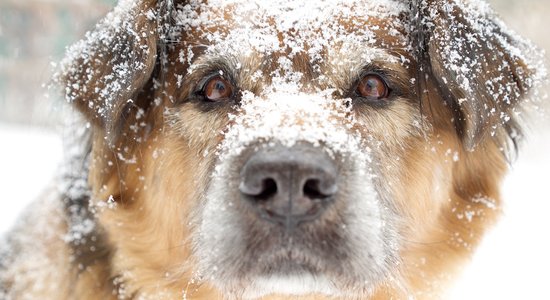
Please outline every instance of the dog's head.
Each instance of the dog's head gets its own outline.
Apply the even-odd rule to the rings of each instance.
[[[475,246],[485,226],[497,215],[499,204],[498,185],[506,168],[506,152],[519,136],[518,117],[519,105],[541,74],[531,63],[528,43],[508,33],[483,2],[449,0],[433,1],[161,1],[123,1],[88,37],[70,50],[61,74],[67,99],[79,108],[92,126],[93,142],[89,180],[93,192],[92,205],[112,197],[117,203],[116,209],[100,210],[95,217],[109,247],[109,272],[127,293],[147,295],[197,295],[215,290],[230,296],[254,298],[272,294],[352,296],[431,293],[454,269],[457,261]]]

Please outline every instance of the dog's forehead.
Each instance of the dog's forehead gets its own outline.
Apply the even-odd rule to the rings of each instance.
[[[343,1],[334,0],[314,1],[290,1],[286,0],[268,1],[245,1],[241,0],[227,1],[212,0],[199,3],[192,3],[178,8],[175,17],[180,35],[188,46],[201,48],[201,52],[236,57],[259,52],[263,57],[274,54],[294,55],[298,53],[306,53],[312,61],[321,61],[332,49],[341,52],[348,50],[355,50],[359,47],[370,47],[388,49],[406,49],[408,41],[406,34],[408,26],[404,16],[408,11],[408,5],[400,1],[386,0],[365,1],[361,0]]]
[[[187,71],[191,82],[200,81],[214,74],[239,73],[237,82],[241,90],[240,109],[229,117],[232,122],[218,150],[229,157],[238,156],[244,149],[258,141],[276,142],[289,147],[299,142],[307,142],[316,145],[323,140],[325,151],[337,153],[354,153],[358,161],[367,161],[370,157],[360,146],[363,140],[360,136],[346,132],[355,125],[351,112],[350,101],[333,96],[347,87],[361,72],[364,66],[382,61],[386,64],[398,64],[403,62],[390,54],[408,50],[408,5],[396,0],[346,1],[329,0],[313,1],[290,1],[286,0],[264,1],[224,1],[212,0],[205,2],[194,2],[178,7],[174,15],[176,22],[174,36],[179,42],[176,51],[179,61],[190,66]],[[391,68],[396,72],[406,73],[402,65]],[[219,161],[226,161],[228,157],[222,157]]]

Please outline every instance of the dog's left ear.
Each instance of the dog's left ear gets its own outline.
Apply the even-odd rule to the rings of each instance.
[[[55,80],[63,87],[66,100],[78,108],[88,121],[105,131],[107,136],[112,136],[120,119],[124,118],[129,106],[138,107],[137,101],[138,95],[151,78],[157,59],[157,42],[159,38],[157,14],[157,0],[140,0],[138,1],[122,1],[91,31],[86,34],[86,38],[69,48],[66,56],[61,65],[61,69]]]
[[[490,135],[500,137],[502,132],[515,142],[515,137],[521,133],[517,119],[518,104],[525,98],[536,82],[538,67],[531,65],[534,59],[543,57],[530,43],[511,33],[495,15],[484,1],[442,0],[412,0],[414,18],[418,32],[416,36],[419,43],[421,65],[437,84],[440,93],[454,112],[454,124],[466,149],[472,150],[486,136]]]

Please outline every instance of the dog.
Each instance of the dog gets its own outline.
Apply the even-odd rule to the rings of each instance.
[[[9,299],[440,299],[501,211],[499,187],[522,135],[520,114],[545,75],[540,52],[527,41],[510,32],[485,2],[464,0],[236,1],[124,0],[81,41],[69,48],[55,78],[70,105],[77,111],[70,126],[68,158],[57,187],[31,206],[3,243],[0,270],[0,298]]]

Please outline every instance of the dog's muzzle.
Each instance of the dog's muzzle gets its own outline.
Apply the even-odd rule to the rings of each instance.
[[[241,181],[239,187],[242,199],[252,205],[257,210],[259,218],[282,225],[288,230],[292,230],[301,223],[317,220],[334,200],[338,189],[338,170],[333,160],[319,147],[314,147],[310,145],[297,145],[290,148],[282,146],[274,146],[262,149],[255,153],[245,162],[241,172]]]

